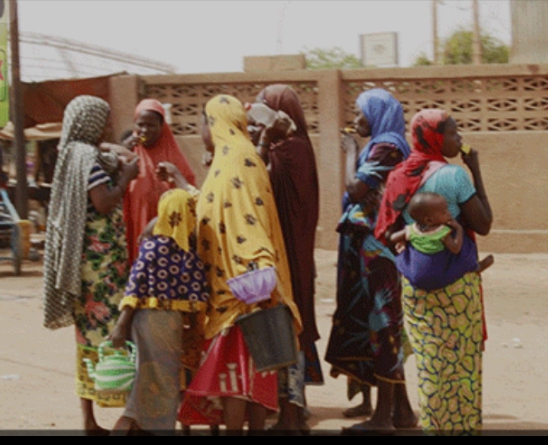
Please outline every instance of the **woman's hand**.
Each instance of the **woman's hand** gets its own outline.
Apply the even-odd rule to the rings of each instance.
[[[118,349],[126,347],[126,341],[130,339],[130,333],[131,327],[134,311],[134,309],[129,307],[124,307],[118,321],[113,329],[111,333],[107,338],[107,340],[111,341],[114,348]]]
[[[473,149],[471,149],[469,154],[462,154],[462,160],[465,165],[472,171],[476,170],[480,168],[479,159],[479,154],[477,150]]]
[[[341,138],[341,147],[343,151],[344,152],[348,154],[354,154],[358,151],[359,147],[357,142],[354,137],[349,134],[343,134]]]
[[[188,183],[182,174],[176,166],[172,163],[166,161],[158,163],[156,170],[156,174],[158,179],[162,181],[168,182],[174,184],[176,187],[184,189],[188,184]]]
[[[103,142],[100,144],[99,149],[103,152],[111,152],[116,154],[120,158],[128,162],[132,161],[138,156],[126,147],[122,145]]]
[[[261,128],[260,135],[258,139],[257,145],[267,147],[273,142],[284,140],[291,135],[291,130],[295,125],[288,115],[283,114],[278,116],[274,122],[269,126],[265,127],[261,125],[256,128]],[[253,141],[257,139],[257,135],[250,135]]]
[[[132,150],[139,144],[143,142],[142,141],[140,137],[134,134],[133,134],[123,140],[123,144],[127,149]]]
[[[130,324],[126,322],[122,322],[122,319],[114,326],[113,330],[109,336],[108,336],[107,340],[111,341],[114,348],[119,349],[124,348],[128,339],[129,341],[130,335]]]
[[[132,161],[128,162],[122,162],[120,168],[120,175],[123,180],[127,181],[126,184],[137,177],[139,173],[139,158],[135,156]]]

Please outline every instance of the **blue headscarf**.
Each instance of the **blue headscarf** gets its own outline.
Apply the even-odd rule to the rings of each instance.
[[[366,118],[371,128],[371,139],[358,156],[357,167],[358,169],[366,163],[372,147],[379,143],[389,143],[394,144],[402,153],[405,160],[410,155],[411,149],[405,137],[405,122],[403,109],[399,101],[392,96],[389,92],[383,89],[377,88],[362,92],[357,99],[356,103]],[[343,197],[342,207],[344,213],[349,203],[349,197],[346,191]]]
[[[390,93],[383,89],[378,88],[363,92],[359,96],[356,103],[366,118],[370,125],[371,131],[371,138],[369,142],[361,152],[358,161],[358,166],[367,161],[371,148],[376,144],[384,142],[396,145],[403,155],[405,160],[410,154],[411,150],[405,136],[405,122],[403,109],[399,101],[393,97]]]

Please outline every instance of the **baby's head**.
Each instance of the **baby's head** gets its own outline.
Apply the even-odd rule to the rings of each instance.
[[[451,213],[449,211],[447,202],[445,198],[439,194],[427,192],[416,193],[409,203],[408,208],[409,214],[420,226],[437,226],[445,224],[452,219]]]

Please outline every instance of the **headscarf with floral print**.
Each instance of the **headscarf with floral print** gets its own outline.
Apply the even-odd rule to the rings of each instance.
[[[195,249],[196,211],[195,199],[186,191],[182,189],[173,189],[164,193],[159,202],[158,209],[158,219],[153,230],[153,235],[159,235],[168,237],[173,239],[182,250],[187,252],[191,250]]]
[[[272,299],[265,306],[283,303],[289,306],[294,315],[297,334],[302,327],[298,310],[293,299],[288,261],[276,207],[266,166],[258,154],[247,133],[247,120],[245,108],[237,98],[227,95],[218,95],[208,101],[204,109],[215,150],[215,155],[207,176],[203,184],[197,206],[198,254],[205,264],[212,291],[206,333],[206,338],[212,338],[233,325],[239,316],[251,312],[255,305],[248,305],[235,298],[226,281],[252,270],[275,267],[278,275],[278,285],[272,293]]]

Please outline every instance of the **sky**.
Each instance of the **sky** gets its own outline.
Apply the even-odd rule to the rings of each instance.
[[[346,52],[360,56],[360,35],[387,32],[397,32],[399,44],[400,66],[410,66],[422,52],[432,59],[432,17],[430,0],[366,0],[344,1],[280,0],[276,1],[256,0],[239,1],[227,0],[218,1],[208,0],[19,0],[19,28],[21,32],[30,32],[72,39],[79,42],[97,45],[171,64],[181,73],[241,72],[245,56],[298,54],[308,49],[340,47]],[[480,0],[480,24],[483,30],[507,43],[511,44],[510,0]],[[472,0],[442,0],[438,16],[440,38],[445,38],[460,26],[472,27]]]

